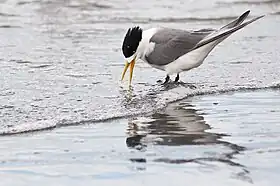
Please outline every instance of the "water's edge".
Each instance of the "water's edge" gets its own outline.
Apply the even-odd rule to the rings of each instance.
[[[199,92],[187,95],[181,98],[169,101],[165,104],[153,109],[146,112],[141,111],[137,113],[138,112],[131,113],[127,112],[122,114],[109,116],[103,116],[103,118],[83,120],[77,121],[68,121],[63,119],[59,120],[45,120],[39,121],[35,123],[28,123],[11,127],[4,130],[0,131],[0,136],[4,136],[15,135],[30,133],[43,131],[48,130],[52,130],[58,128],[64,127],[81,125],[97,123],[106,122],[119,119],[125,119],[138,116],[148,116],[167,107],[168,105],[191,97],[218,94],[224,94],[236,92],[244,92],[264,90],[275,90],[280,89],[280,84],[277,83],[272,85],[261,87],[241,87],[223,90],[211,91]]]

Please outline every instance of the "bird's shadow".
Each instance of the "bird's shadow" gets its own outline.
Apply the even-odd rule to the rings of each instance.
[[[195,84],[191,83],[186,83],[181,81],[179,82],[169,81],[169,82],[165,84],[159,83],[141,83],[141,82],[134,85],[126,86],[121,86],[119,90],[120,94],[122,97],[121,104],[125,109],[134,110],[138,108],[145,107],[145,106],[154,107],[161,94],[167,91],[181,87],[189,89],[196,89],[197,87]]]
[[[159,80],[158,79],[157,84],[163,87],[165,89],[163,90],[168,90],[179,87],[180,86],[185,88],[196,89],[197,87],[198,86],[193,83],[188,83],[180,81],[179,82],[171,81],[167,82],[169,83],[163,83],[161,82],[163,81]]]
[[[178,87],[182,87],[191,89],[195,89],[198,88],[198,85],[194,83],[189,83],[181,81],[177,82],[173,81],[170,81],[166,83],[163,83],[162,80],[158,80],[157,82],[152,84],[153,83],[144,83],[140,82],[136,84],[141,86],[148,87],[149,87],[149,92],[157,92],[159,93],[163,91],[167,91]],[[122,90],[124,94],[125,93],[132,95],[134,94],[134,87],[135,86],[131,85],[127,87],[129,88],[124,89],[122,86]]]

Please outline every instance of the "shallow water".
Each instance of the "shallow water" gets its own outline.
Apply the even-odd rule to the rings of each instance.
[[[280,138],[280,93],[279,89],[272,91],[240,92],[218,95],[199,96],[183,100],[169,105],[164,109],[149,115],[116,120],[88,125],[65,127],[49,131],[39,132],[1,137],[0,160],[0,168],[1,184],[6,186],[43,185],[119,185],[184,185],[188,183],[194,183],[201,186],[212,185],[258,185],[262,186],[275,185],[280,181],[279,176],[280,164],[279,160],[280,150],[279,146]]]

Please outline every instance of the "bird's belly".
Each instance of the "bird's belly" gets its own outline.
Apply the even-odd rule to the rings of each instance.
[[[211,52],[215,45],[212,44],[214,43],[209,43],[209,44],[192,51],[182,56],[171,63],[165,65],[165,71],[170,75],[184,71],[188,71],[189,70],[200,66],[208,55]]]

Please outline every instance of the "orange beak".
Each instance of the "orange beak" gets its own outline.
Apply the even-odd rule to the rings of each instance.
[[[131,85],[132,78],[133,76],[133,72],[135,64],[135,58],[129,63],[130,62],[126,62],[123,73],[122,72],[122,76],[121,80],[123,80],[127,70],[130,65],[130,74],[129,81],[129,85]]]

